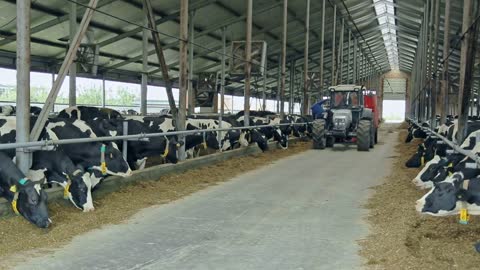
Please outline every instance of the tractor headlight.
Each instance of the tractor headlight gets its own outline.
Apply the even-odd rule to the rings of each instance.
[[[345,129],[346,127],[346,119],[344,118],[336,118],[335,117],[334,122],[335,129]]]

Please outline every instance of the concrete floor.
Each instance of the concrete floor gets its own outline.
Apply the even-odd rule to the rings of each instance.
[[[172,203],[145,209],[125,224],[110,226],[77,237],[67,246],[51,254],[33,258],[17,267],[17,269],[221,269],[360,269],[363,261],[357,254],[359,248],[355,241],[366,236],[369,228],[361,219],[367,213],[361,206],[369,195],[369,187],[378,184],[383,176],[387,174],[391,166],[389,157],[393,155],[393,146],[396,140],[396,132],[383,135],[383,142],[370,152],[357,152],[354,147],[346,148],[341,145],[325,151],[310,151],[279,161],[272,165],[247,173],[221,185],[209,188]]]

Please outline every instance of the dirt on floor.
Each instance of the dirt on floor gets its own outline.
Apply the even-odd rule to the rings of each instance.
[[[394,157],[394,163],[391,174],[385,180],[383,184],[374,188],[374,192],[365,207],[369,210],[368,222],[372,233],[364,240],[360,242],[362,249],[360,254],[366,258],[367,269],[480,269],[480,254],[475,251],[474,244],[480,240],[480,217],[471,217],[468,225],[458,224],[458,216],[444,217],[436,217],[421,215],[415,211],[415,202],[429,190],[418,190],[411,181],[421,169],[407,169],[404,164],[416,150],[419,139],[408,144],[404,143],[407,133],[405,129],[400,129],[399,140]]]
[[[36,254],[49,251],[53,248],[58,248],[67,243],[75,236],[100,227],[107,224],[117,224],[127,219],[140,210],[147,207],[170,202],[212,185],[229,180],[237,175],[269,164],[276,160],[305,151],[311,148],[311,142],[298,142],[290,144],[287,150],[276,149],[261,153],[248,156],[234,158],[211,165],[178,174],[173,174],[163,177],[157,181],[140,182],[124,187],[118,191],[99,199],[93,200],[96,208],[95,212],[83,213],[78,211],[72,206],[66,206],[61,203],[49,203],[49,209],[53,225],[47,229],[36,228],[21,217],[15,217],[0,220],[0,268],[10,269],[12,260],[9,256],[21,253],[24,258],[34,250]],[[17,261],[19,256],[14,256],[13,261]]]

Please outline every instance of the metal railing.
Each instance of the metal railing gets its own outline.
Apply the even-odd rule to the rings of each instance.
[[[239,127],[212,129],[199,129],[180,131],[176,131],[156,133],[143,133],[131,135],[108,136],[89,138],[64,139],[56,140],[44,140],[31,142],[19,143],[12,143],[0,144],[0,150],[13,149],[27,149],[43,147],[47,148],[58,145],[82,143],[94,142],[117,141],[140,140],[144,140],[149,138],[165,136],[185,135],[202,133],[203,134],[214,131],[219,132],[240,130],[273,127],[300,125],[306,125],[311,122],[304,122],[302,123],[287,123],[271,125],[262,125],[243,127]]]
[[[407,120],[415,124],[421,129],[427,133],[427,135],[432,135],[432,134],[436,137],[440,139],[457,153],[459,153],[470,158],[475,161],[475,162],[477,166],[475,167],[479,167],[480,163],[480,158],[475,152],[461,148],[458,144],[451,141],[447,138],[441,135],[433,130],[429,127],[425,127],[423,126],[415,120],[410,118],[407,118]],[[480,143],[480,132],[479,132],[477,133],[476,134],[476,143]]]

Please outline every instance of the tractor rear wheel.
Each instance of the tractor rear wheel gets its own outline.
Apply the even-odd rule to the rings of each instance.
[[[371,121],[369,120],[360,120],[357,131],[357,150],[360,151],[369,151],[370,146],[371,128]]]
[[[326,130],[325,132],[326,123],[324,119],[317,119],[313,121],[312,126],[313,149],[324,149],[326,144]]]

